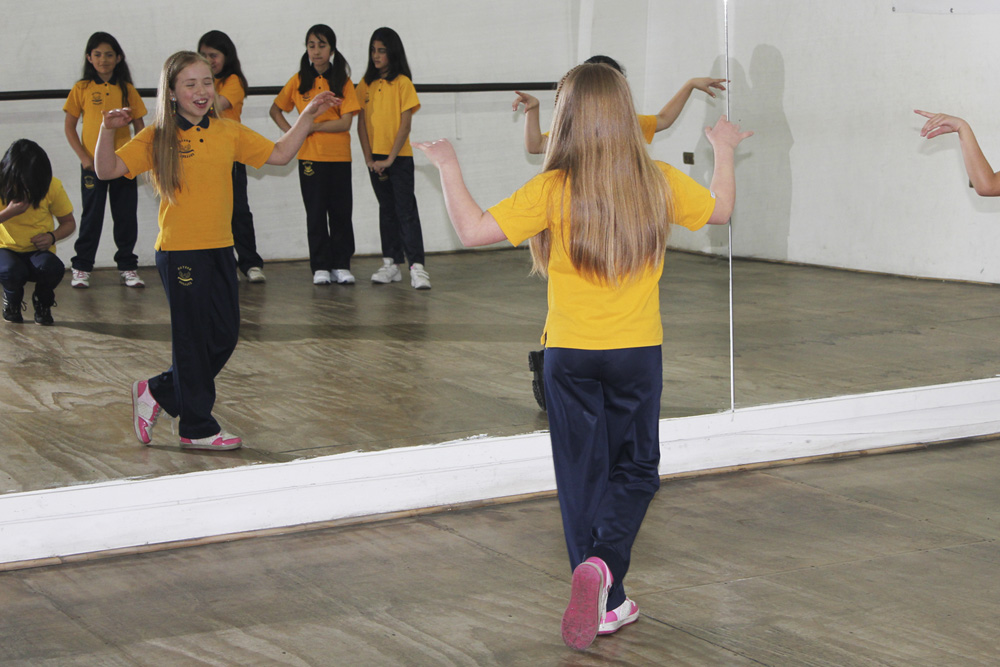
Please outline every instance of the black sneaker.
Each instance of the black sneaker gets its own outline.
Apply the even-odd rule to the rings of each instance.
[[[8,300],[6,293],[4,293],[3,300],[3,310],[2,314],[5,321],[13,323],[23,323],[22,311],[27,306],[21,301],[13,302]]]
[[[42,305],[37,295],[33,294],[32,298],[34,310],[34,320],[37,325],[50,326],[55,323],[51,314],[51,307],[56,305],[54,301],[48,305]]]
[[[546,407],[544,391],[544,379],[543,375],[544,361],[544,349],[542,350],[529,352],[528,359],[529,368],[534,374],[532,386],[535,399],[541,410],[546,411]]]

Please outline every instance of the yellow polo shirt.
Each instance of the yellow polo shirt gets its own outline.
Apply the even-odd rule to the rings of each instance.
[[[409,109],[415,114],[421,107],[413,82],[402,73],[391,81],[380,79],[368,84],[362,79],[357,88],[357,96],[363,110],[366,128],[372,153],[382,155],[390,154],[400,126],[401,114]],[[412,148],[407,137],[398,155],[403,156],[412,156]]]
[[[0,224],[0,247],[17,252],[33,252],[38,249],[31,243],[31,238],[42,233],[54,231],[53,217],[62,217],[71,213],[73,209],[70,201],[60,181],[53,177],[48,191],[37,208],[32,208]],[[0,211],[9,204],[0,196]],[[50,248],[50,252],[55,252],[55,243]]]
[[[239,78],[236,74],[232,74],[224,79],[214,79],[214,85],[217,96],[225,98],[232,106],[219,114],[222,118],[228,119],[241,122],[242,109],[246,95]]]
[[[351,162],[351,134],[346,132],[314,132],[308,136],[297,155],[298,160],[326,162]],[[330,89],[328,80],[322,76],[317,75],[312,89],[304,95],[299,92],[300,76],[298,72],[287,82],[274,101],[274,104],[287,113],[294,108],[300,113],[317,94]],[[338,95],[344,100],[339,107],[332,107],[317,118],[315,123],[339,119],[359,111],[360,107],[352,81],[348,78]]]
[[[161,197],[159,209],[159,233],[154,248],[167,251],[221,248],[233,245],[231,221],[233,204],[231,167],[235,161],[258,168],[264,165],[273,151],[274,143],[241,124],[231,120],[204,117],[199,125],[192,125],[181,116],[177,116],[180,144],[182,185],[175,195],[178,204],[171,204],[166,197]],[[155,127],[149,125],[116,153],[128,168],[127,177],[132,178],[153,168],[152,143]]]
[[[662,274],[662,264],[616,288],[589,280],[575,270],[568,254],[568,224],[561,219],[562,171],[548,171],[537,175],[511,196],[489,209],[510,242],[516,245],[548,228],[553,236],[548,267],[548,313],[541,342],[548,347],[600,350],[662,345],[663,333],[659,307],[659,281]],[[673,223],[694,230],[701,228],[709,219],[715,207],[714,195],[685,174],[662,162],[655,162],[668,182],[673,210]],[[569,187],[567,183],[564,208],[570,210]]]
[[[144,117],[147,111],[136,89],[131,84],[127,84],[128,96],[127,103],[123,103],[121,87],[114,78],[107,83],[89,80],[79,81],[73,86],[62,110],[74,117],[83,119],[81,135],[81,141],[86,151],[93,156],[103,117],[102,112],[129,106],[133,120]],[[119,148],[129,141],[131,135],[130,126],[117,129],[115,136],[115,149]]]

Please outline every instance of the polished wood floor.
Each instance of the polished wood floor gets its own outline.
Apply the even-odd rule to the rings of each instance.
[[[400,520],[0,574],[0,663],[7,667],[359,665],[416,666],[658,665],[774,667],[928,667],[996,664],[996,626],[1000,611],[1000,525],[997,521],[1000,441],[666,482],[652,504],[634,548],[627,590],[640,606],[641,619],[579,654],[563,647],[558,626],[569,592],[569,572],[556,500],[549,499]]]

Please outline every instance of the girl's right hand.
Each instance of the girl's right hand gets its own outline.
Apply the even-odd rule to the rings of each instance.
[[[752,131],[740,132],[740,128],[738,124],[731,123],[728,119],[726,115],[722,115],[717,122],[714,127],[706,127],[705,132],[708,139],[714,148],[718,148],[727,146],[733,149],[737,147],[740,142],[754,134]]]
[[[7,215],[8,219],[21,214],[28,210],[30,206],[30,202],[24,201],[13,200],[8,203],[3,212]]]
[[[89,157],[81,160],[81,164],[84,170],[94,172],[94,163],[93,158]]]
[[[939,113],[934,113],[918,110],[914,110],[917,114],[929,119],[921,129],[920,135],[928,139],[947,133],[958,132],[962,126],[968,124],[963,119],[945,114]]]
[[[524,113],[527,113],[528,111],[539,107],[539,100],[531,95],[518,91],[514,91],[517,96],[512,105],[512,110],[517,111],[519,106],[523,104],[524,106]]]
[[[132,121],[130,108],[126,108],[116,109],[108,111],[103,111],[102,127],[106,129],[117,129],[128,126]]]
[[[457,161],[457,156],[451,143],[446,139],[442,138],[431,142],[411,142],[412,146],[423,152],[434,166],[440,169],[445,164],[452,161]]]
[[[338,106],[342,103],[343,99],[337,96],[332,91],[324,91],[315,96],[303,110],[302,114],[318,116],[334,106]]]

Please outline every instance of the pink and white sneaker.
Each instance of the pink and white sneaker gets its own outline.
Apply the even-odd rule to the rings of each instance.
[[[600,635],[612,634],[622,627],[638,620],[639,614],[639,607],[635,602],[626,597],[625,601],[618,607],[614,610],[606,612],[604,619],[600,624],[597,634]]]
[[[613,580],[610,570],[601,558],[591,557],[576,567],[573,572],[570,602],[564,613],[561,626],[562,638],[568,647],[578,650],[584,650],[594,641],[604,620],[607,595]]]
[[[151,431],[162,409],[152,396],[148,388],[148,383],[145,379],[132,383],[132,397],[134,432],[141,443],[148,445],[151,441]]]
[[[239,437],[221,430],[217,435],[201,438],[180,438],[180,447],[184,449],[217,450],[233,450],[241,447],[243,441]]]

